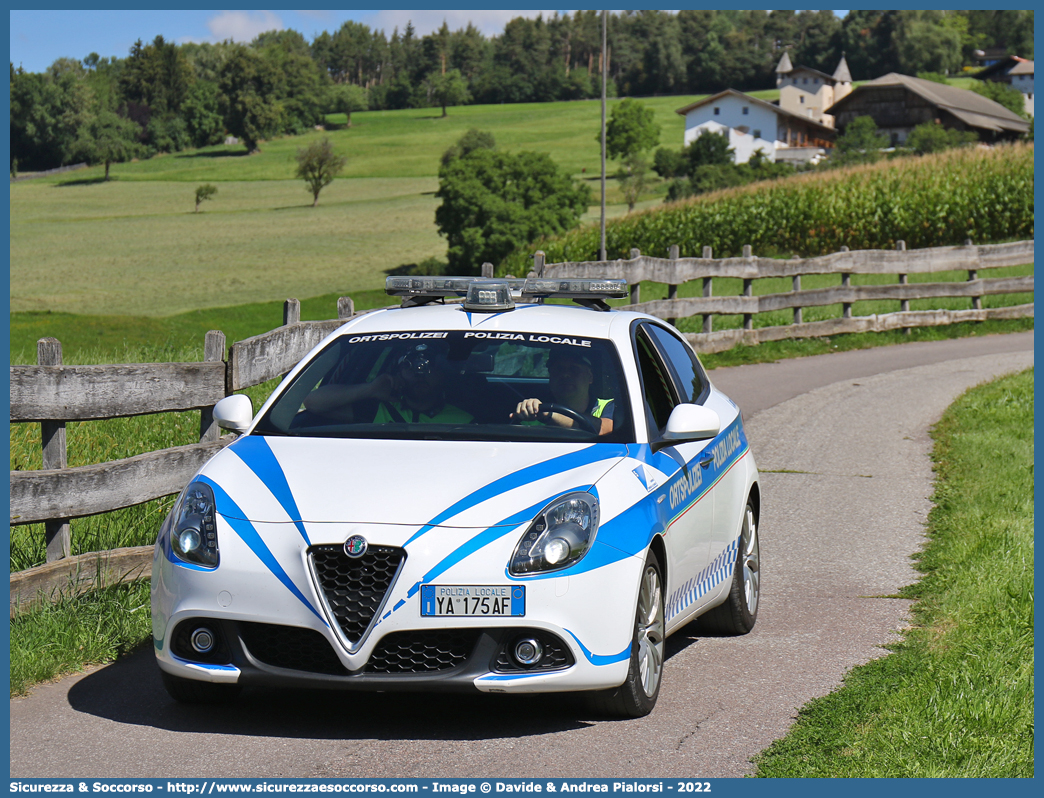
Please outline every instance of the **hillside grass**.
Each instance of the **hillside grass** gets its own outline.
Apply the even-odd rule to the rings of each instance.
[[[903,597],[916,599],[912,625],[890,655],[850,671],[840,689],[803,707],[792,730],[756,758],[757,776],[773,778],[835,777],[850,778],[1030,778],[1034,777],[1034,389],[1032,370],[971,389],[951,406],[933,431],[936,481],[926,547],[916,559],[921,581],[901,591]]]

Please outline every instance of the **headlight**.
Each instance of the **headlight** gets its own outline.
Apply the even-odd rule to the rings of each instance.
[[[186,489],[174,510],[174,521],[171,531],[171,542],[174,553],[182,560],[209,568],[216,568],[219,560],[215,518],[216,518],[214,494],[210,486],[202,482],[193,482]]]
[[[587,493],[578,492],[561,497],[545,508],[530,526],[516,547],[509,568],[510,574],[519,575],[563,569],[575,563],[587,553],[594,541],[599,521],[599,506],[597,498]]]

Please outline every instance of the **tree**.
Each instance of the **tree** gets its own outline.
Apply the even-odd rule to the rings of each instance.
[[[626,98],[613,108],[606,126],[606,154],[608,158],[622,158],[651,149],[659,143],[660,127],[655,121],[655,112],[632,98]],[[595,138],[601,142],[601,130]]]
[[[332,86],[329,91],[328,100],[328,107],[331,113],[346,113],[346,126],[351,128],[351,112],[356,111],[363,111],[369,108],[366,90],[362,87],[354,84],[342,84]]]
[[[195,212],[198,212],[202,202],[212,199],[217,192],[217,187],[211,184],[204,184],[197,187],[195,194]]]
[[[628,205],[628,213],[633,210],[638,199],[648,185],[648,163],[640,153],[634,153],[624,158],[623,165],[616,175],[625,200]]]
[[[690,176],[700,166],[722,165],[733,164],[735,156],[734,151],[729,145],[728,135],[724,132],[718,133],[705,129],[684,150],[688,158]]]
[[[260,141],[277,130],[282,110],[272,91],[272,85],[278,76],[273,73],[270,64],[256,51],[241,45],[233,45],[229,51],[220,76],[219,84],[226,125],[230,133],[240,139],[250,152],[256,151]]]
[[[844,165],[860,163],[872,163],[879,159],[881,149],[889,146],[889,140],[887,136],[878,134],[877,123],[869,116],[861,116],[854,119],[837,139],[831,161],[837,165]]]
[[[476,128],[470,128],[455,144],[450,146],[442,155],[441,162],[444,165],[457,158],[463,157],[478,149],[495,149],[495,140],[493,134],[485,131],[481,131]]]
[[[988,80],[986,81],[975,81],[971,90],[1003,106],[1024,119],[1030,118],[1025,109],[1025,102],[1022,92],[1008,84]]]
[[[317,206],[319,194],[323,188],[330,184],[336,176],[340,173],[347,161],[347,157],[336,155],[329,139],[324,137],[322,140],[314,142],[304,148],[299,148],[296,155],[297,165],[296,175],[305,181],[314,198],[313,207]]]
[[[94,117],[83,129],[73,148],[75,153],[90,163],[105,163],[105,182],[110,179],[110,163],[125,161],[136,155],[141,149],[138,138],[141,131],[133,121],[120,117],[111,111],[103,110]]]
[[[447,106],[461,105],[469,101],[470,97],[466,82],[458,69],[452,69],[444,74],[431,76],[431,87],[432,97],[436,104],[441,106],[443,119],[447,116]]]
[[[439,169],[440,185],[436,194],[442,201],[434,217],[440,233],[448,239],[449,273],[477,274],[482,262],[498,263],[515,249],[545,235],[555,235],[574,227],[588,207],[590,192],[586,186],[577,183],[561,170],[547,154],[530,152],[505,153],[480,147],[463,157],[452,160]]]
[[[972,131],[960,131],[945,128],[941,125],[934,122],[925,122],[915,127],[907,137],[905,146],[920,155],[943,151],[949,149],[977,142],[977,135]]]
[[[684,151],[675,150],[665,147],[660,147],[655,151],[653,161],[653,170],[661,177],[667,179],[686,175],[688,170],[688,161]]]

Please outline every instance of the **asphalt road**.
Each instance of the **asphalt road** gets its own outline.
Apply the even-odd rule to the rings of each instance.
[[[929,427],[962,391],[980,382],[1033,365],[1033,333],[866,350],[715,371],[710,377],[744,408],[748,436],[762,474],[761,545],[764,593],[756,630],[742,638],[707,637],[693,624],[668,639],[668,659],[658,707],[649,717],[630,721],[600,721],[567,697],[244,692],[237,705],[215,709],[178,706],[166,696],[148,648],[107,666],[37,688],[29,697],[11,700],[11,777],[655,777],[719,778],[751,773],[750,758],[787,731],[800,705],[837,687],[847,669],[878,656],[907,621],[908,602],[887,597],[916,578],[908,558],[920,547],[931,491]]]

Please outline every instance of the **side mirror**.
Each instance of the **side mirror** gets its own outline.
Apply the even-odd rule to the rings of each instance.
[[[252,423],[253,417],[252,403],[249,397],[242,395],[230,395],[219,401],[214,407],[213,416],[219,427],[241,434],[245,432]]]
[[[696,404],[681,403],[674,408],[669,418],[663,439],[673,441],[691,441],[711,439],[719,434],[721,426],[720,418],[716,412],[708,408]]]

